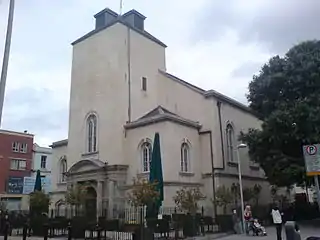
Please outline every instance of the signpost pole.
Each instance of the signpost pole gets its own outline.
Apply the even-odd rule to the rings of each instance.
[[[315,188],[317,195],[317,200],[319,211],[320,209],[320,193],[319,182],[318,175],[314,176],[315,187],[316,189]]]

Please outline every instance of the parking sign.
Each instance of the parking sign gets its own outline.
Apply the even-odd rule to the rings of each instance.
[[[303,146],[303,151],[305,163],[306,171],[307,176],[313,176],[320,175],[320,144],[316,144],[312,145],[307,145]]]

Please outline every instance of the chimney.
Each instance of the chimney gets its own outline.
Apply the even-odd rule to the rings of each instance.
[[[108,25],[114,21],[118,18],[118,14],[110,9],[108,8],[105,9],[94,15],[94,16],[96,20],[96,27],[95,25],[96,30],[104,27]]]
[[[144,31],[144,21],[146,18],[146,17],[134,9],[130,11],[121,16],[123,20],[129,24],[133,27],[142,31]]]

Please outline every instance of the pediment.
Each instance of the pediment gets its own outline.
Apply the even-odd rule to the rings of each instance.
[[[82,160],[77,162],[69,169],[68,174],[71,174],[84,172],[93,171],[97,171],[104,167],[105,167],[105,163],[99,160]]]

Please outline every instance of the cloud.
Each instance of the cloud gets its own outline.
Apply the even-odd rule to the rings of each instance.
[[[257,62],[247,61],[249,62],[244,62],[243,64],[236,68],[232,71],[231,76],[235,78],[239,77],[241,78],[246,77],[250,75],[252,75],[252,76],[256,73],[258,73],[261,68],[262,67],[264,63],[262,62]]]
[[[303,1],[301,0],[284,0],[280,1],[274,0],[246,1],[244,0],[236,1],[232,0],[230,4],[226,4],[221,1],[210,1],[206,7],[205,14],[199,17],[197,26],[206,26],[197,34],[201,36],[205,35],[213,41],[219,35],[228,29],[233,29],[238,32],[240,44],[257,43],[264,44],[268,51],[275,53],[284,53],[293,45],[305,40],[316,39],[320,39],[320,27],[318,23],[320,20],[320,1],[316,0]],[[195,34],[198,29],[194,29]]]

